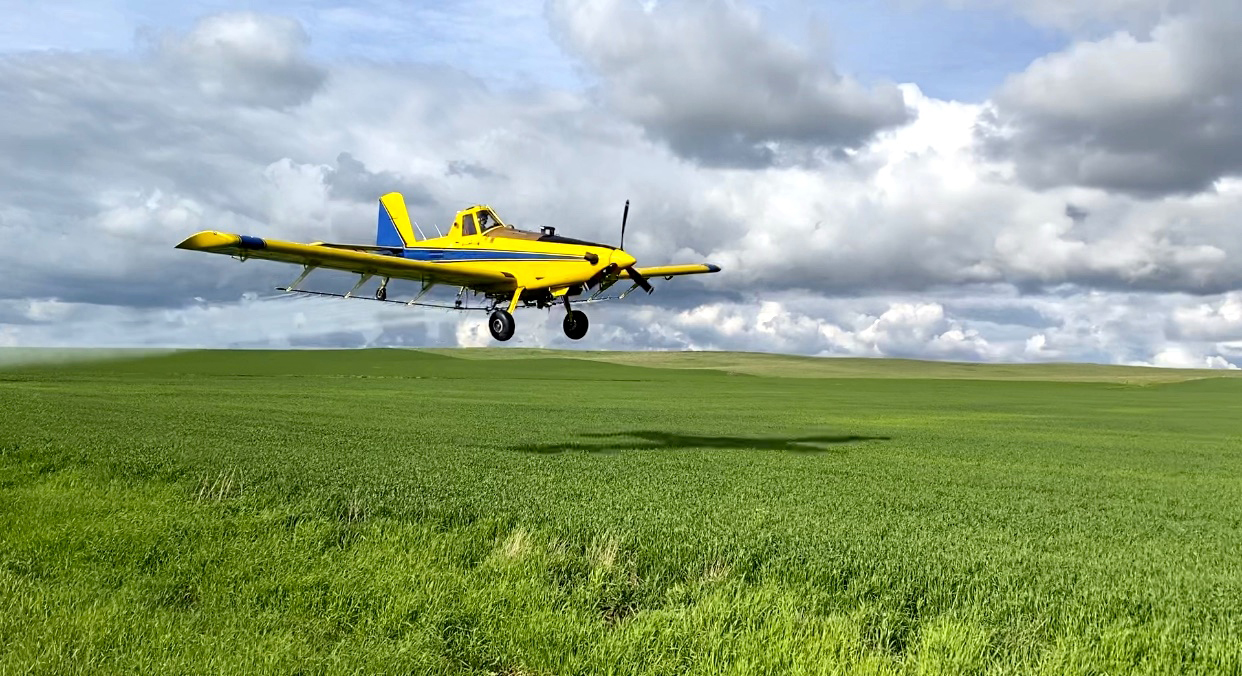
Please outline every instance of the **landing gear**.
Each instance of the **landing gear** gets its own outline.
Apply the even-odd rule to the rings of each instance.
[[[513,336],[515,329],[515,323],[513,317],[510,312],[500,309],[496,309],[490,314],[488,325],[491,335],[498,341],[507,341]]]
[[[382,286],[375,291],[375,298],[378,300],[383,301],[387,299],[386,288]]]
[[[494,339],[498,341],[508,341],[515,333],[515,324],[512,314],[515,310],[521,298],[524,288],[518,287],[509,301],[507,310],[499,308],[500,298],[493,297],[498,301],[494,305],[488,321],[488,328]],[[465,290],[464,286],[459,296],[458,304],[460,302],[460,296]]]
[[[566,315],[563,321],[563,329],[566,336],[574,340],[578,340],[582,338],[586,335],[589,323],[587,317],[584,312],[577,310],[571,310]]]
[[[566,336],[573,340],[578,340],[582,338],[586,335],[589,324],[587,317],[582,311],[572,310],[568,294],[562,296],[566,313],[563,323],[563,329]]]

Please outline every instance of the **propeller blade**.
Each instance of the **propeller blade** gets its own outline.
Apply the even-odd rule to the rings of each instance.
[[[619,248],[623,250],[625,230],[628,218],[628,214],[630,205],[630,201],[627,199],[624,206],[622,223],[621,226],[621,236]]]
[[[615,275],[617,269],[617,265],[611,263],[606,266],[597,272],[589,279],[585,283],[585,288],[591,289],[605,282],[610,276]]]
[[[637,270],[637,269],[631,266],[626,269],[629,275],[630,279],[646,292],[649,294],[653,292],[653,288],[649,283]]]

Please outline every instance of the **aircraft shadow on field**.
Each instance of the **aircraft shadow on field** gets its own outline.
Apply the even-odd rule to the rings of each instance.
[[[580,435],[583,440],[564,443],[514,446],[515,449],[531,453],[548,454],[572,451],[583,451],[597,453],[613,453],[636,450],[675,450],[698,449],[769,450],[805,453],[827,452],[840,445],[868,441],[887,441],[892,438],[885,436],[841,435],[812,435],[784,438],[693,435],[678,434],[660,431],[645,430],[611,433],[588,433]]]

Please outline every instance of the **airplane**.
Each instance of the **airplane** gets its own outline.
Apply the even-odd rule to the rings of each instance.
[[[636,268],[636,259],[622,248],[629,209],[628,199],[623,210],[620,245],[614,246],[557,235],[554,227],[543,226],[538,233],[522,230],[501,221],[490,206],[476,205],[458,212],[447,234],[421,240],[422,229],[410,219],[402,194],[393,191],[379,198],[376,245],[362,245],[315,242],[305,244],[213,231],[201,231],[183,240],[177,248],[232,256],[242,261],[253,258],[303,265],[302,274],[288,287],[277,287],[279,291],[345,298],[367,298],[353,295],[374,276],[382,277],[373,299],[377,301],[460,310],[489,311],[488,329],[495,340],[508,341],[515,333],[513,314],[518,307],[550,308],[559,303],[565,307],[564,335],[577,341],[586,335],[589,323],[585,313],[572,307],[571,299],[591,294],[575,304],[623,299],[638,287],[649,293],[654,290],[648,279],[720,272],[720,266],[704,263]],[[297,287],[317,268],[342,270],[361,275],[355,287],[345,294],[303,290]],[[393,278],[421,283],[421,290],[409,301],[388,299],[387,287]],[[457,298],[452,306],[419,302],[436,285],[459,287]],[[605,297],[601,295],[620,280],[627,280],[633,284],[617,297]],[[483,307],[462,304],[467,290],[484,298]]]

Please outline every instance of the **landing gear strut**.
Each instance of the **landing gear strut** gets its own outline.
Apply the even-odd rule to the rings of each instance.
[[[512,315],[518,304],[524,289],[523,287],[517,287],[509,303],[507,311],[497,308],[490,314],[488,326],[492,336],[499,341],[507,341],[514,335],[515,323]]]

